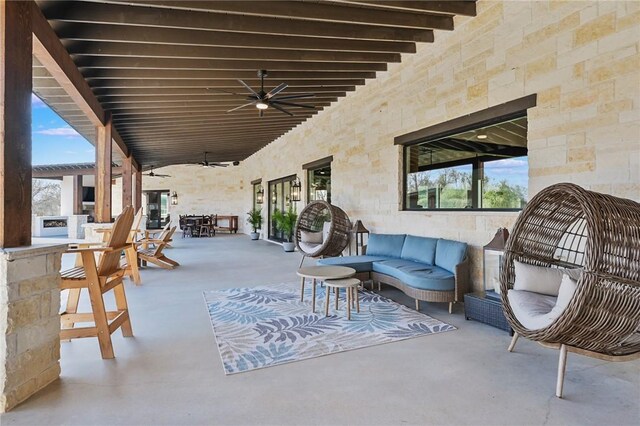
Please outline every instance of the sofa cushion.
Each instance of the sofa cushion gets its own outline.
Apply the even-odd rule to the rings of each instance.
[[[414,288],[426,290],[443,291],[450,291],[455,289],[455,278],[452,273],[436,266],[427,265],[423,263],[400,259],[391,259],[373,262],[373,271],[391,276]]]
[[[430,265],[434,265],[435,259],[436,246],[438,240],[434,238],[407,235],[405,239],[401,254],[402,259],[410,260],[424,263]]]
[[[467,243],[443,239],[438,239],[435,256],[435,265],[440,267],[454,274],[456,265],[462,262],[465,257],[467,249]]]
[[[582,268],[572,269],[552,268],[548,267],[531,265],[523,263],[514,260],[515,277],[513,290],[527,291],[544,294],[557,297],[564,274],[577,282],[582,272]]]
[[[364,256],[349,256],[325,258],[317,261],[317,265],[328,265],[352,267],[358,272],[372,272],[372,262],[390,259],[388,257],[380,256],[374,256],[366,255]]]
[[[406,235],[402,234],[370,234],[367,245],[367,255],[374,256],[383,256],[395,258],[400,258],[402,251]]]

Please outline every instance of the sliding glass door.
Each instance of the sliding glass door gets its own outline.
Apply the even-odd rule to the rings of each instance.
[[[277,230],[273,218],[273,212],[277,210],[284,211],[288,210],[291,202],[290,199],[290,192],[292,183],[295,179],[295,175],[290,176],[271,181],[268,184],[268,193],[264,195],[266,202],[267,196],[268,198],[269,213],[268,239],[281,242],[286,240],[286,237],[281,232]]]

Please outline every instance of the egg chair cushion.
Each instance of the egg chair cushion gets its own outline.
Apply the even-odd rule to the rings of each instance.
[[[321,244],[323,241],[323,234],[322,232],[300,231],[301,237],[301,243]]]
[[[300,241],[299,244],[300,248],[309,256],[313,256],[320,251],[322,247],[322,243],[318,243],[306,242]]]
[[[526,291],[543,294],[551,296],[558,296],[561,283],[565,274],[569,275],[573,279],[577,281],[583,269],[570,269],[554,268],[530,265],[525,263],[514,261],[515,273],[515,279],[513,289],[520,291]]]
[[[530,330],[536,330],[544,328],[548,326],[561,315],[571,301],[575,292],[578,283],[566,274],[563,274],[561,283],[557,297],[529,291],[512,289],[508,291],[508,296],[509,302],[515,316],[522,325]]]

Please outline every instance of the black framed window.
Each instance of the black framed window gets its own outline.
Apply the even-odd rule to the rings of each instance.
[[[276,228],[273,218],[274,210],[287,211],[291,203],[290,197],[291,187],[296,178],[296,175],[289,176],[274,180],[268,182],[268,192],[265,192],[265,203],[268,203],[268,239],[276,241],[286,241],[286,238],[284,234]]]
[[[450,210],[467,209],[490,210],[518,210],[523,208],[528,199],[527,119],[525,110],[502,121],[475,126],[467,124],[462,131],[452,131],[421,140],[419,143],[404,145],[404,195],[403,206],[405,210]]]
[[[314,201],[321,200],[331,203],[331,163],[333,159],[333,156],[329,156],[303,165],[303,169],[307,171],[307,203]]]

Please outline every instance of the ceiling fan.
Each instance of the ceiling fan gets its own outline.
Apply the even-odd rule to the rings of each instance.
[[[199,165],[206,168],[209,167],[228,167],[228,164],[226,164],[218,162],[212,162],[207,160],[207,156],[208,152],[204,152],[204,160],[192,165]]]
[[[264,90],[264,79],[267,75],[267,70],[258,70],[258,76],[261,80],[260,90],[256,91],[241,79],[237,80],[251,93],[247,97],[247,103],[232,109],[226,112],[232,112],[248,106],[255,105],[259,112],[259,116],[263,117],[265,109],[272,107],[288,115],[293,116],[292,113],[283,108],[283,106],[304,108],[309,109],[316,109],[311,105],[307,105],[290,102],[290,100],[315,97],[315,94],[309,93],[281,96],[276,96],[281,92],[287,88],[288,84],[282,83],[267,93]]]
[[[162,178],[171,177],[170,175],[162,174],[157,174],[153,172],[153,166],[151,166],[150,171],[149,173],[143,174],[145,176]]]

